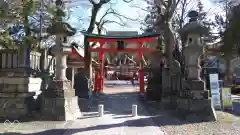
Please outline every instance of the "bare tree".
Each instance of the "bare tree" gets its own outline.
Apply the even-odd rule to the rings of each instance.
[[[174,19],[175,26],[176,24],[177,26],[176,30],[177,29],[182,29],[184,25],[186,22],[187,13],[189,12],[189,9],[190,11],[193,7],[192,8],[193,4],[192,3],[196,1],[193,0],[180,0],[179,4],[178,5],[176,10],[179,12],[176,12],[173,19]]]
[[[101,21],[97,22],[96,18],[99,11],[102,7],[103,5],[107,4],[112,0],[100,0],[97,2],[94,0],[89,0],[89,1],[92,5],[91,12],[91,16],[89,25],[87,30],[85,32],[92,33],[94,29],[96,24],[98,25],[98,32],[101,32],[101,28],[102,29],[104,24],[111,23],[120,23],[118,22],[114,22],[109,20],[101,19]],[[90,46],[88,40],[87,42],[87,38],[85,35],[84,40],[84,52],[85,56],[84,57],[85,65],[85,69],[87,77],[91,79],[92,77],[92,69],[91,52],[89,52],[89,48]],[[111,9],[109,9],[108,12],[106,12],[105,16],[101,17],[103,18],[107,15],[110,14],[114,14],[117,18],[124,17],[124,16],[119,14],[113,10]],[[133,0],[125,0],[123,1],[128,3],[132,1]],[[121,25],[123,24],[120,21]]]

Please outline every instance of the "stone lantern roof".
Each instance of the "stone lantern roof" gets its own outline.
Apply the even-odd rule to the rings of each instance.
[[[72,36],[76,33],[76,29],[72,28],[71,25],[65,22],[64,23],[62,18],[66,15],[65,14],[63,10],[62,11],[63,5],[63,1],[61,0],[56,0],[55,5],[56,3],[57,8],[56,15],[57,15],[53,24],[47,28],[47,32],[52,35],[55,35],[60,34],[66,36]]]
[[[186,40],[186,39],[189,34],[196,34],[203,35],[207,35],[208,31],[208,28],[204,26],[202,22],[198,20],[199,14],[198,12],[193,10],[194,11],[190,11],[188,14],[189,19],[190,18],[188,23],[180,30],[180,34],[182,38],[182,39]]]
[[[71,27],[70,24],[63,22],[57,22],[55,23],[49,27],[47,28],[47,32],[52,35],[61,34],[62,34],[66,36],[72,36],[76,33],[76,29]]]

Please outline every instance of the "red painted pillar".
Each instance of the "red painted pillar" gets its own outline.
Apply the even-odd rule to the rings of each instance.
[[[104,78],[104,52],[100,52],[100,91],[103,92]]]
[[[139,77],[139,81],[140,93],[144,93],[145,92],[144,83],[144,76],[143,63],[142,59],[143,55],[142,51],[140,50],[142,47],[142,42],[138,42],[139,47],[137,48],[139,48],[138,55],[140,62]]]
[[[100,90],[100,85],[99,81],[100,83],[100,78],[99,71],[96,70],[95,73],[95,79],[94,92],[99,92]]]
[[[139,79],[140,89],[140,93],[144,93],[145,92],[144,83],[144,71],[142,67],[140,67],[139,74]]]
[[[94,76],[94,92],[97,92],[97,71],[95,69]]]
[[[98,54],[100,54],[99,58],[100,56],[100,83],[99,81],[100,86],[99,93],[100,91],[103,92],[104,80],[104,52],[102,51]],[[101,41],[99,42],[100,44],[100,48],[102,48],[105,42]]]
[[[100,92],[101,88],[101,74],[99,70],[98,75],[98,80],[97,91]]]

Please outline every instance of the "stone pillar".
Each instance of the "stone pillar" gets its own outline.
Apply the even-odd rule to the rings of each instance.
[[[80,110],[78,104],[78,99],[76,95],[75,97],[75,92],[70,81],[66,78],[66,67],[67,69],[66,61],[67,55],[71,53],[71,47],[62,46],[61,41],[59,37],[59,35],[57,35],[57,39],[56,43],[57,43],[53,51],[56,57],[56,76],[54,80],[49,84],[48,90],[43,93],[42,113],[45,120],[58,120],[62,121],[67,120],[72,120],[76,119],[81,116]]]
[[[75,68],[72,68],[71,72],[71,76],[72,88],[74,87],[75,79],[74,81],[75,75]]]
[[[71,81],[72,83],[72,89],[74,85],[74,83],[75,69],[76,68],[68,68],[67,67],[66,72],[67,79]]]
[[[199,58],[200,56],[203,52],[203,47],[196,45],[192,46],[191,44],[184,49],[185,62],[188,76],[187,75],[187,79],[185,82],[185,88],[190,90],[190,94],[191,94],[193,99],[208,99],[209,95],[209,91],[206,90],[205,83],[202,79],[201,81],[200,75],[201,69],[200,64],[200,60]]]

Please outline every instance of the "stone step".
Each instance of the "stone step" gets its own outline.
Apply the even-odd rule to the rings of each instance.
[[[180,97],[191,97],[193,99],[208,99],[210,96],[210,94],[208,90],[204,90],[200,91],[198,90],[194,90],[196,91],[181,91],[180,93]]]
[[[202,91],[200,90],[205,90],[206,89],[205,84],[205,82],[201,80],[186,80],[182,83],[184,83],[184,88],[186,88],[192,90],[197,90],[195,91],[199,90]]]
[[[9,98],[20,98],[31,97],[35,96],[35,92],[21,92],[23,93],[15,92],[0,92],[0,98],[6,98],[4,97]]]

